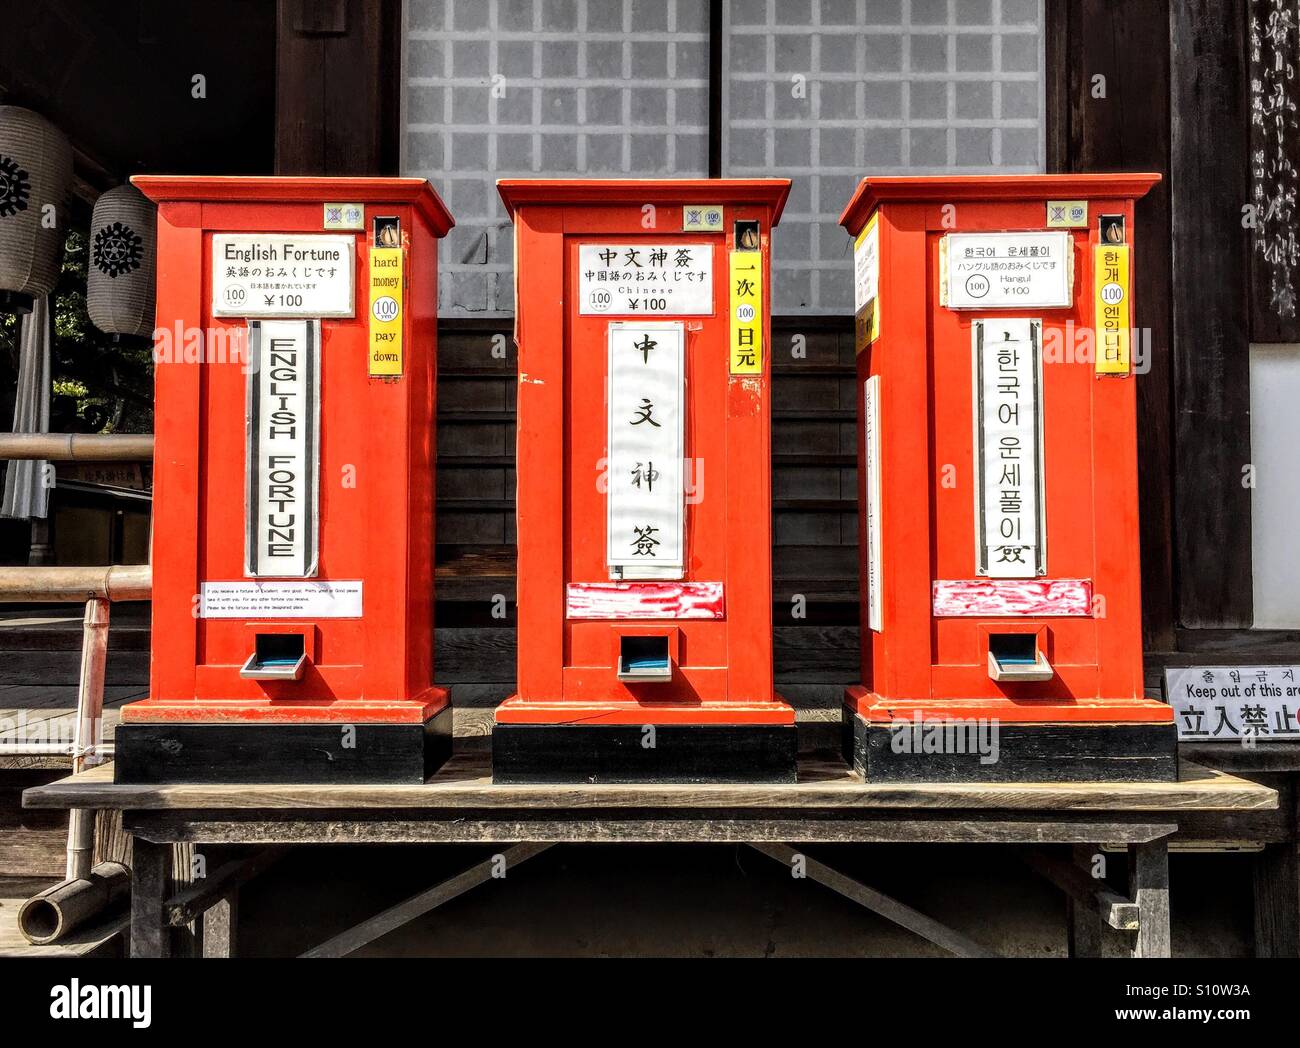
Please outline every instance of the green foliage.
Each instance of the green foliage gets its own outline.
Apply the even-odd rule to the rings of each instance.
[[[66,238],[60,278],[51,299],[54,331],[51,356],[52,388],[50,428],[51,432],[150,432],[152,428],[152,346],[134,341],[117,341],[97,329],[90,321],[85,307],[89,259],[89,238],[81,230],[74,230]],[[17,383],[19,336],[18,317],[3,314],[0,318],[0,380],[11,394]]]

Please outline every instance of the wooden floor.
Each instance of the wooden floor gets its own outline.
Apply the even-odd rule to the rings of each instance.
[[[493,785],[486,753],[458,753],[429,781],[420,785],[116,785],[111,765],[26,790],[23,801],[28,808],[84,807],[132,810],[245,810],[276,811],[450,808],[485,809],[709,808],[730,809],[956,809],[1018,811],[1241,811],[1275,809],[1279,801],[1275,789],[1184,761],[1180,781],[1173,783],[889,784],[865,783],[833,755],[802,756],[796,785],[715,784],[711,785],[643,784]]]
[[[124,912],[108,920],[74,932],[57,945],[33,946],[20,934],[17,923],[18,911],[25,901],[59,879],[0,878],[0,957],[63,957],[122,956],[124,934],[130,917]]]
[[[0,685],[0,746],[23,740],[43,742],[71,742],[76,722],[78,690],[76,686],[9,685]],[[120,706],[147,696],[148,688],[139,686],[107,686],[105,690],[102,724],[103,742],[112,743],[120,718]],[[71,757],[46,755],[6,755],[0,749],[0,768],[47,768],[70,767]]]

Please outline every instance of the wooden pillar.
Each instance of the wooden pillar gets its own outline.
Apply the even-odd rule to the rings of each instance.
[[[276,174],[286,175],[397,175],[399,166],[401,75],[401,0],[278,0],[276,102]]]
[[[1067,894],[1066,898],[1067,914],[1067,955],[1072,958],[1099,958],[1103,956],[1103,924],[1099,914]],[[1077,868],[1091,872],[1092,856],[1097,849],[1093,845],[1077,844],[1072,847],[1072,861]]]
[[[217,902],[202,915],[202,957],[207,958],[233,958],[236,954],[236,948],[239,900],[239,889],[235,888],[223,899]]]
[[[1170,62],[1168,1],[1133,3],[1128,0],[1047,0],[1047,115],[1049,171],[1066,172],[1156,171],[1166,178],[1136,205],[1135,325],[1150,336],[1143,340],[1148,366],[1137,378],[1139,433],[1138,441],[1144,648],[1159,651],[1174,650],[1172,382],[1171,373],[1172,274],[1170,231]]]
[[[1245,52],[1246,0],[1178,0],[1170,8],[1171,182],[1173,245],[1174,532],[1179,621],[1186,627],[1248,627],[1252,625],[1251,491],[1242,481],[1250,456],[1248,307],[1249,235],[1244,223],[1248,197],[1247,61]],[[1149,103],[1137,98],[1136,110]]]
[[[171,930],[164,919],[164,905],[169,887],[172,863],[172,848],[135,837],[133,844],[131,876],[130,951],[131,958],[152,957],[171,957]]]
[[[1151,842],[1129,846],[1129,895],[1139,908],[1139,926],[1132,952],[1133,957],[1171,957],[1171,927],[1169,897],[1169,876],[1167,843],[1164,838]]]

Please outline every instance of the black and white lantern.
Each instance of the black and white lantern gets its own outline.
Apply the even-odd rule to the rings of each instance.
[[[88,273],[87,309],[91,321],[104,332],[118,336],[150,336],[154,328],[155,302],[156,206],[132,185],[124,185],[104,192],[95,204],[90,234],[90,263]]]
[[[29,313],[33,299],[53,291],[59,275],[64,237],[65,201],[72,179],[72,151],[69,141],[55,126],[35,112],[16,106],[0,106],[0,310],[17,313]]]

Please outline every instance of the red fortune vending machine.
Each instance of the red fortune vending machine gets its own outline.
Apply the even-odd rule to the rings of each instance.
[[[775,694],[773,681],[770,489],[770,235],[789,191],[788,180],[501,181],[498,188],[515,225],[518,368],[518,691],[497,709],[493,738],[494,779],[501,782],[676,781],[795,781],[794,711]]]
[[[1123,174],[928,178],[870,178],[862,182],[840,219],[854,239],[863,686],[848,689],[843,717],[845,757],[871,781],[1006,781],[1173,780],[1177,774],[1172,708],[1143,696],[1139,560],[1136,385],[1143,358],[1133,331],[1134,204],[1160,176]]]
[[[368,178],[205,178],[149,176],[133,182],[159,205],[151,680],[149,698],[125,706],[116,739],[115,779],[120,782],[420,782],[450,751],[450,711],[446,691],[433,685],[434,482],[437,244],[454,222],[425,180]]]

